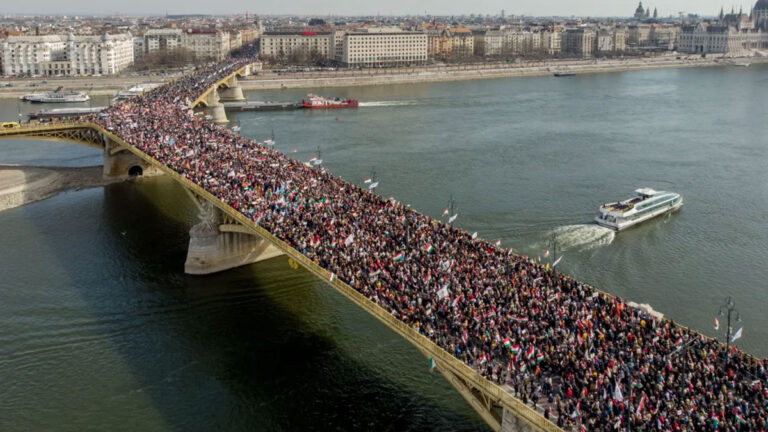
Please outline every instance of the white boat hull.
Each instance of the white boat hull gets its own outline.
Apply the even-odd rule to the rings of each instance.
[[[630,227],[660,215],[678,210],[684,204],[682,199],[676,204],[671,204],[671,203],[635,219],[630,220],[613,222],[600,218],[599,216],[595,218],[595,222],[599,225],[619,231]]]

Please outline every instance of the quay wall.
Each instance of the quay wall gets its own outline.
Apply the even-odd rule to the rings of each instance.
[[[437,82],[535,76],[550,76],[559,69],[579,74],[587,74],[675,68],[727,66],[727,62],[703,59],[693,60],[674,60],[578,61],[533,63],[522,65],[509,64],[481,65],[468,65],[444,67],[425,67],[409,69],[383,70],[366,70],[323,72],[308,72],[286,73],[281,75],[270,73],[247,77],[238,81],[244,90],[256,90],[325,87],[339,87]],[[768,63],[768,58],[751,58],[745,61],[751,63]]]

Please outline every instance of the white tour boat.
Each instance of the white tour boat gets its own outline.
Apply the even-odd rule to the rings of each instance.
[[[594,219],[599,225],[614,229],[618,231],[665,213],[674,211],[680,208],[683,203],[683,198],[680,194],[672,192],[658,191],[648,188],[641,188],[636,190],[637,196],[627,200],[623,201],[605,204],[600,207],[600,214]]]

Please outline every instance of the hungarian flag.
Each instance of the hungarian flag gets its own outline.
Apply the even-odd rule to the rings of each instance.
[[[647,401],[647,396],[643,395],[643,396],[640,401],[636,410],[636,416],[640,416],[641,413],[644,408]]]
[[[676,341],[675,344],[676,347],[682,347],[683,343],[683,339],[681,335]]]
[[[370,178],[366,178],[364,181],[365,184],[368,184],[372,182],[372,179]]]
[[[508,337],[505,337],[503,340],[503,342],[504,346],[508,349],[511,349],[511,343]]]
[[[392,258],[394,262],[403,261],[404,261],[405,257],[404,253],[402,252],[399,253],[393,256],[393,258]]]
[[[488,362],[488,360],[485,354],[484,353],[480,361],[481,365],[486,365]]]
[[[334,272],[330,272],[329,279],[330,282],[333,282],[336,278],[336,276]]]
[[[444,209],[441,216],[445,216],[445,215],[449,214],[449,209],[445,208],[447,209]]]
[[[425,252],[428,253],[432,253],[434,250],[434,248],[432,244],[428,244],[424,249]]]
[[[452,307],[455,308],[457,307],[457,305],[461,298],[461,295],[458,295],[452,302]]]
[[[297,149],[295,148],[291,150],[290,153],[296,153],[297,151]]]
[[[576,418],[581,416],[580,411],[580,401],[578,401],[574,411],[571,415],[572,418]]]
[[[534,356],[535,350],[535,348],[532,344],[527,351],[526,354],[526,359],[530,359]]]
[[[542,362],[544,360],[544,356],[542,352],[540,351],[539,351],[536,356],[536,361],[538,362]]]
[[[545,258],[549,256],[550,252],[549,249],[546,249],[544,255]]]
[[[501,241],[500,239],[496,241],[495,244],[496,247],[500,247],[501,245]]]
[[[734,414],[736,419],[738,423],[742,424],[746,424],[747,422],[745,418],[740,415],[738,411],[735,411]]]
[[[430,282],[431,278],[432,278],[431,271],[424,277],[423,281],[425,284]]]
[[[466,345],[468,341],[468,334],[466,330],[462,333],[461,341]]]
[[[520,368],[520,372],[522,373],[526,372],[527,368],[527,366],[524,362],[524,364],[522,364]]]
[[[577,333],[577,336],[578,344],[581,345],[583,344],[583,338],[581,334],[582,333]]]
[[[715,317],[714,320],[714,328],[715,330],[719,330],[719,322],[717,317]]]
[[[513,345],[515,346],[511,346],[510,351],[511,349],[512,354],[516,354],[515,355],[519,354],[520,350],[520,346],[518,345]]]

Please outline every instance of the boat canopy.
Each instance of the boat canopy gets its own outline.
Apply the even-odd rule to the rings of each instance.
[[[650,188],[645,187],[647,188],[640,188],[635,190],[636,193],[640,195],[647,196],[652,196],[657,194],[658,192]]]

